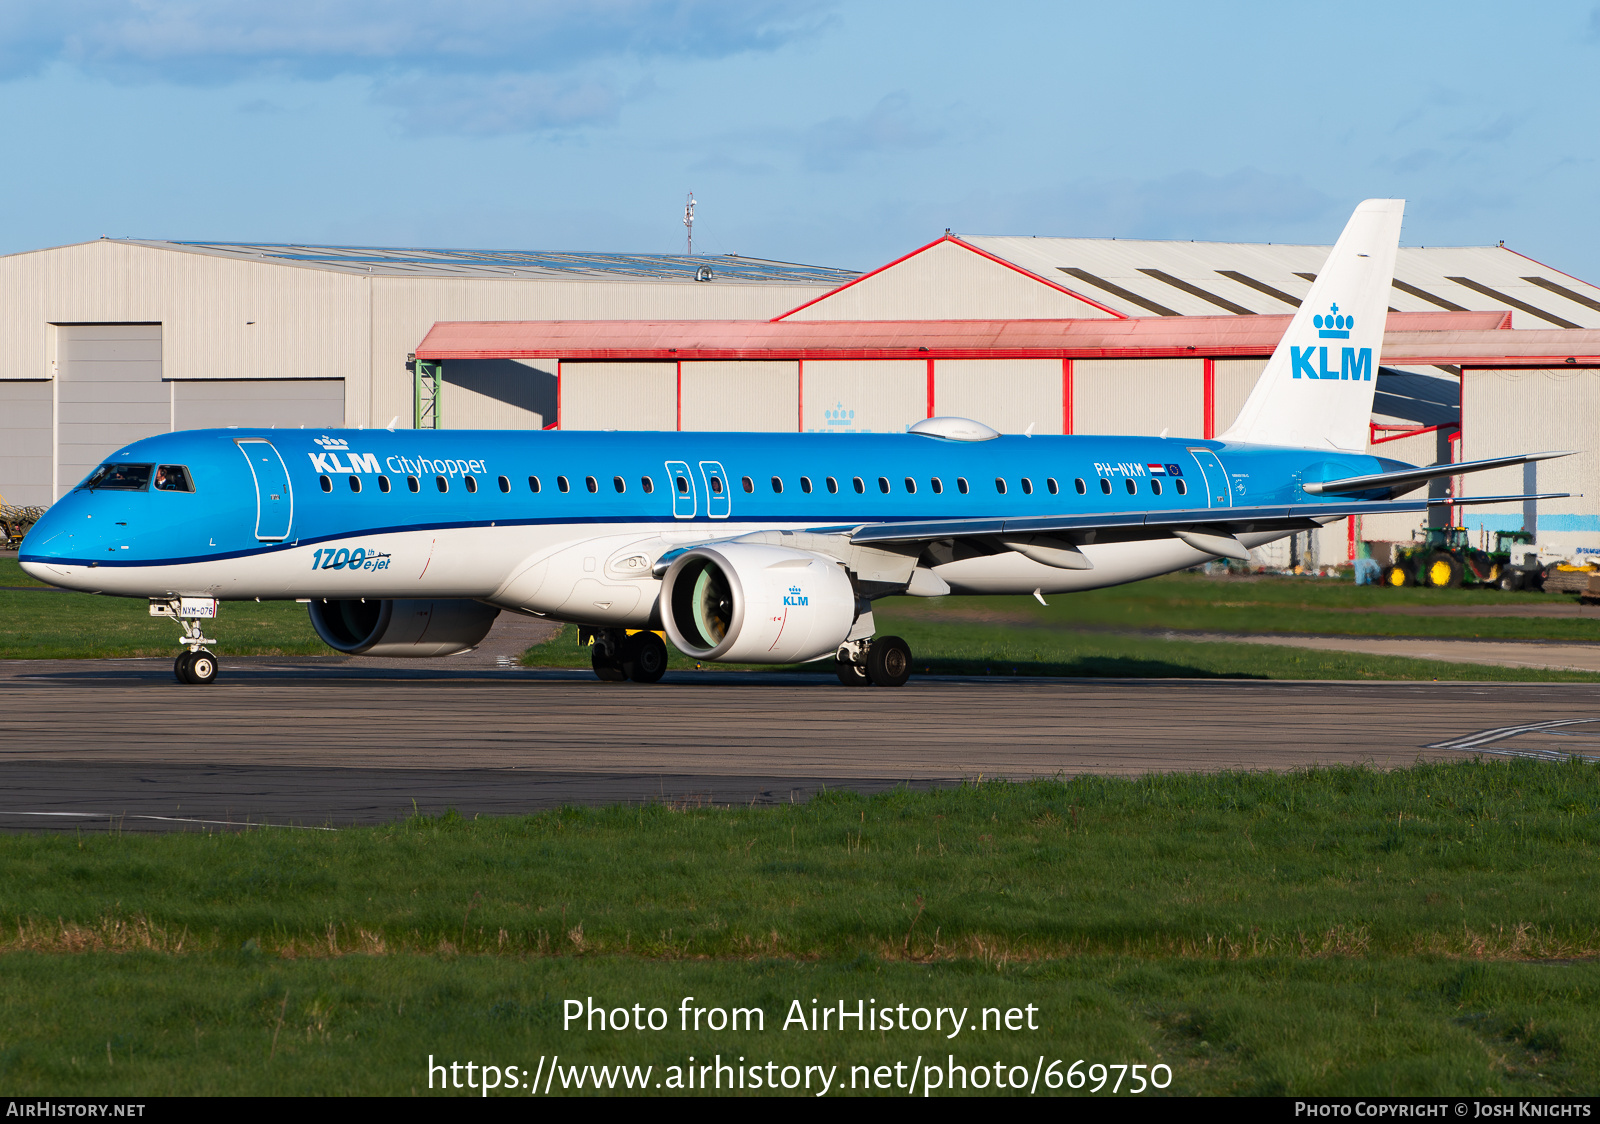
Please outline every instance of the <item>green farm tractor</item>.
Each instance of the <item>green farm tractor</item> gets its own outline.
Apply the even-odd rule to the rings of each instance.
[[[1539,574],[1538,569],[1528,572],[1512,564],[1513,546],[1533,544],[1533,535],[1525,531],[1493,532],[1492,550],[1475,549],[1470,543],[1468,530],[1464,527],[1428,527],[1413,546],[1396,549],[1393,562],[1382,574],[1383,584],[1393,587],[1423,586],[1437,588],[1472,587],[1494,587],[1508,591],[1518,590],[1529,584],[1529,576]]]

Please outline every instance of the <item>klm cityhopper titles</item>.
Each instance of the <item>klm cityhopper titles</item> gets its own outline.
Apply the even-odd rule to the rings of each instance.
[[[152,615],[172,616],[184,630],[175,674],[186,683],[212,682],[218,669],[205,624],[227,600],[307,599],[317,634],[339,652],[397,657],[442,656],[472,649],[504,609],[574,623],[594,632],[594,668],[601,679],[658,681],[667,659],[657,628],[694,659],[784,664],[834,657],[841,682],[897,687],[908,679],[912,656],[903,639],[876,636],[871,602],[887,595],[1063,593],[1139,580],[1218,557],[1247,558],[1249,548],[1353,514],[1425,510],[1426,500],[1397,499],[1434,478],[1563,454],[1545,453],[1418,468],[1363,453],[1403,204],[1379,199],[1358,208],[1232,429],[1216,441],[1114,436],[1006,437],[967,419],[930,418],[897,435],[459,431],[196,430],[153,437],[122,449],[49,510],[25,540],[20,563],[34,577],[68,589],[150,599]],[[1497,496],[1451,502],[1482,503],[1527,498]]]

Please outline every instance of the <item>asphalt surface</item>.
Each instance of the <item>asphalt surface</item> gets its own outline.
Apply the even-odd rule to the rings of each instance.
[[[1269,682],[1229,680],[1070,680],[922,677],[897,690],[842,687],[829,677],[792,673],[671,673],[658,685],[602,684],[585,672],[371,666],[379,661],[226,658],[218,682],[205,688],[178,685],[166,660],[8,661],[0,669],[0,830],[165,830],[262,824],[334,827],[458,809],[463,815],[525,812],[567,803],[626,801],[738,804],[801,801],[825,786],[867,791],[954,784],[964,779],[1231,769],[1282,769],[1341,761],[1387,767],[1476,753],[1552,756],[1600,754],[1600,688],[1590,684]]]

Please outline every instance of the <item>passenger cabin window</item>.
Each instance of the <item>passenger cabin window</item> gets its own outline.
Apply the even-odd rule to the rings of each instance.
[[[1005,480],[1002,478],[995,478],[995,487],[998,494],[1006,494],[1007,490],[1007,486]]]
[[[1125,487],[1128,494],[1132,495],[1137,493],[1137,484],[1135,480],[1131,478],[1125,478]]]
[[[355,475],[348,476],[350,490],[354,493],[360,493],[362,489],[361,480],[359,476]]]
[[[831,494],[836,494],[839,489],[837,479],[829,475],[825,480],[827,491]]]
[[[1186,495],[1187,491],[1186,482],[1180,478],[1175,481],[1177,493],[1181,496]]]
[[[92,490],[116,490],[143,491],[148,488],[153,468],[151,464],[103,464],[93,471],[80,487]]]
[[[942,480],[937,477],[930,478],[930,484],[932,491],[936,494],[942,494],[943,489]]]
[[[964,495],[969,493],[969,486],[967,480],[963,477],[957,477],[957,484],[958,492]]]
[[[720,495],[723,493],[723,482],[720,477],[714,475],[709,478],[710,488],[713,494]]]
[[[449,489],[449,483],[446,477],[441,475],[436,477],[436,487],[439,493],[447,493]]]
[[[1110,495],[1112,491],[1111,481],[1107,478],[1101,478],[1100,483],[1101,492],[1106,495]]]
[[[407,476],[408,490],[413,493],[420,492],[420,484],[419,479],[415,476]]]
[[[1050,495],[1058,494],[1059,488],[1057,481],[1053,478],[1047,478],[1047,489]]]
[[[497,479],[499,490],[503,493],[509,493],[511,488],[509,478],[501,474]]]
[[[1158,496],[1162,494],[1162,485],[1160,479],[1151,479],[1151,487],[1152,493]]]
[[[469,493],[476,493],[477,489],[477,482],[474,476],[469,474],[464,476],[464,480],[466,488]]]
[[[864,480],[858,476],[853,478],[853,486],[856,493],[860,494],[864,494],[865,490]]]
[[[903,480],[907,494],[913,494],[916,492],[917,488],[914,478],[908,477]]]
[[[613,481],[614,491],[619,494],[625,493],[626,489],[626,485],[624,479],[620,476],[614,476]]]
[[[587,491],[591,493],[598,493],[598,484],[597,479],[593,476],[586,476],[585,480]]]
[[[1024,477],[1020,481],[1024,494],[1029,495],[1033,494],[1033,486],[1030,478]]]
[[[747,476],[742,476],[741,481],[743,491],[748,494],[752,494],[754,489],[753,481],[751,477]]]
[[[389,478],[385,475],[379,475],[377,479],[379,487],[381,493],[388,494],[391,490],[391,483]]]
[[[878,484],[881,492],[885,494],[889,493],[891,487],[888,478],[879,476],[878,480]]]
[[[539,477],[531,475],[528,478],[528,485],[531,493],[538,493],[541,491],[541,483]]]
[[[813,490],[811,478],[803,475],[800,479],[801,488],[803,493],[810,494]]]
[[[166,491],[193,492],[194,488],[187,469],[179,465],[160,465],[155,472],[154,485],[156,489]]]
[[[326,493],[331,493],[332,489],[331,479],[326,475],[320,475],[319,478],[321,489]]]
[[[772,491],[776,494],[781,494],[783,490],[783,484],[780,477],[772,476],[771,481]]]
[[[644,493],[649,494],[653,494],[653,479],[647,475],[641,478],[641,486]]]
[[[679,494],[688,494],[690,489],[688,481],[686,477],[680,475],[675,478],[675,485],[676,489]]]
[[[1076,492],[1081,495],[1086,494],[1086,485],[1084,480],[1076,477],[1074,483]]]
[[[568,478],[563,475],[557,477],[558,490],[563,493],[570,492],[570,484]]]

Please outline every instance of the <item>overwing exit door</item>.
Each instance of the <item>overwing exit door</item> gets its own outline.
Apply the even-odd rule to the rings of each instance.
[[[672,497],[674,519],[693,519],[696,513],[697,503],[697,490],[694,477],[687,463],[680,461],[667,461],[665,465]]]
[[[276,448],[267,439],[247,438],[235,442],[249,464],[256,488],[257,504],[256,536],[259,541],[282,541],[288,537],[292,525],[293,499],[287,468]]]
[[[731,508],[731,499],[722,465],[714,461],[700,461],[700,470],[707,490],[707,516],[712,519],[728,519]]]

